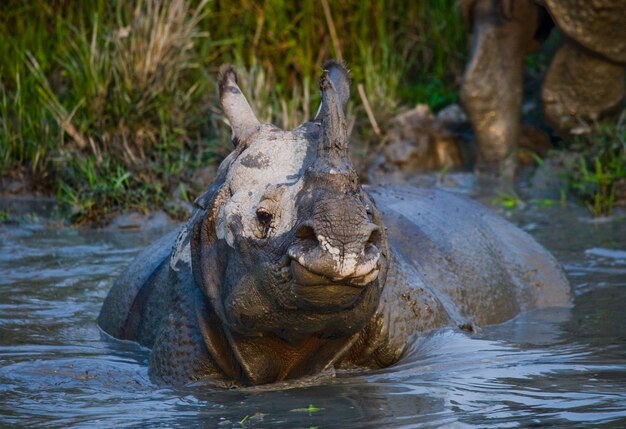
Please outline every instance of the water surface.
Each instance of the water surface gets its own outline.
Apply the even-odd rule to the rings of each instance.
[[[138,251],[165,231],[109,231],[52,227],[37,224],[0,226],[0,426],[37,427],[248,427],[330,428],[335,427],[407,428],[420,427],[522,427],[535,426],[586,427],[593,426],[626,427],[626,219],[592,222],[584,209],[554,207],[549,209],[530,208],[517,212],[510,218],[554,252],[564,266],[576,293],[573,308],[550,309],[524,314],[506,324],[485,328],[477,335],[446,328],[414,339],[404,359],[389,369],[363,374],[325,374],[315,379],[260,388],[216,391],[197,385],[179,391],[152,385],[147,374],[148,351],[132,343],[112,341],[99,332],[95,322],[101,303],[116,276]]]

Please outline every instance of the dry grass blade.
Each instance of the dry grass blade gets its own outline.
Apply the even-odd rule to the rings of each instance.
[[[344,60],[340,44],[335,27],[330,8],[327,0],[321,0],[322,5],[326,21],[332,42],[335,53],[336,59],[339,63],[343,63]]]
[[[72,113],[68,113],[55,94],[50,87],[47,79],[43,73],[37,60],[29,53],[27,53],[27,65],[32,74],[39,83],[39,92],[43,100],[43,103],[53,116],[59,125],[72,139],[80,149],[85,149],[88,145],[87,141],[72,123],[72,118],[82,102],[82,101],[73,109]]]
[[[369,120],[376,135],[380,135],[381,133],[380,129],[376,120],[373,112],[370,106],[363,84],[358,84],[358,92],[361,99],[367,115]]]
[[[204,0],[192,10],[188,0],[173,0],[169,2],[163,2],[156,0],[138,1],[133,14],[134,18],[128,29],[119,32],[113,40],[119,54],[115,65],[122,74],[127,84],[134,84],[138,90],[146,90],[154,93],[162,91],[169,85],[175,84],[179,73],[190,65],[193,39],[201,35],[197,25],[204,15],[208,0]]]

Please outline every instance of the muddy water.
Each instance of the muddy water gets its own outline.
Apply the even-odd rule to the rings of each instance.
[[[508,427],[548,426],[573,427],[588,426],[626,427],[626,219],[592,223],[584,210],[557,207],[543,210],[532,208],[516,213],[512,219],[550,248],[564,265],[576,293],[573,308],[545,310],[522,315],[513,321],[472,334],[449,329],[414,338],[404,359],[392,368],[361,375],[348,374],[322,375],[317,379],[259,389],[215,391],[196,385],[180,391],[153,386],[147,375],[148,352],[134,344],[111,341],[103,336],[94,323],[102,301],[116,275],[137,252],[164,231],[134,232],[111,232],[27,225],[0,225],[0,426],[47,427],[201,427],[205,428],[272,427],[300,428],[363,427]]]

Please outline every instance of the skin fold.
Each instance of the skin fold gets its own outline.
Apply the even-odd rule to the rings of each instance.
[[[322,102],[316,118],[288,132],[258,121],[237,84],[237,78],[231,67],[222,67],[219,79],[222,105],[233,131],[234,150],[223,162],[212,185],[195,201],[195,210],[188,222],[141,253],[116,281],[104,303],[97,323],[112,337],[135,341],[151,349],[150,374],[156,382],[177,385],[199,382],[220,386],[263,384],[312,375],[334,368],[381,368],[400,360],[409,336],[443,326],[475,326],[502,322],[522,311],[543,307],[568,305],[570,298],[569,285],[557,261],[529,236],[477,203],[447,192],[400,187],[363,188],[350,161],[345,109],[350,92],[347,69],[332,61],[326,64],[320,82]]]

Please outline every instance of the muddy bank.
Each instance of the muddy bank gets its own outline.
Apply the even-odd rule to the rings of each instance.
[[[420,187],[440,187],[478,197],[489,205],[494,197],[515,198],[520,203],[530,200],[561,202],[571,197],[567,181],[574,170],[579,169],[580,153],[563,149],[553,150],[551,138],[545,130],[533,125],[524,125],[518,157],[519,171],[514,186],[473,174],[476,148],[470,124],[462,108],[457,104],[452,104],[435,114],[424,104],[400,113],[389,121],[380,139],[366,151],[367,156],[353,157],[363,183],[370,185],[405,183]],[[179,180],[186,186],[178,186],[171,190],[169,200],[158,210],[112,212],[80,224],[89,227],[102,227],[114,230],[130,230],[160,228],[169,223],[175,223],[188,217],[193,209],[192,199],[203,192],[213,180],[217,167],[213,164],[187,175]],[[42,221],[62,225],[72,223],[72,208],[62,212],[54,197],[28,194],[29,184],[15,179],[2,183],[0,190],[0,222]],[[626,207],[626,178],[617,181],[615,185],[614,204],[615,208]]]
[[[388,183],[410,183],[416,175],[432,172],[444,173],[451,172],[472,172],[476,159],[476,147],[471,125],[463,109],[457,104],[452,104],[441,110],[435,115],[427,105],[419,105],[398,115],[391,120],[384,135],[363,164],[363,179],[373,184]],[[526,125],[522,131],[521,144],[518,154],[518,162],[522,171],[527,167],[533,165],[535,156],[544,157],[552,147],[548,134],[536,126]]]
[[[61,214],[56,198],[30,194],[20,195],[14,195],[0,194],[0,224],[40,224],[51,227],[62,227],[71,225],[70,220]],[[87,227],[99,227],[111,231],[128,231],[162,229],[175,225],[177,221],[161,209],[144,213],[136,211],[129,211],[116,214],[98,222],[80,225]]]

